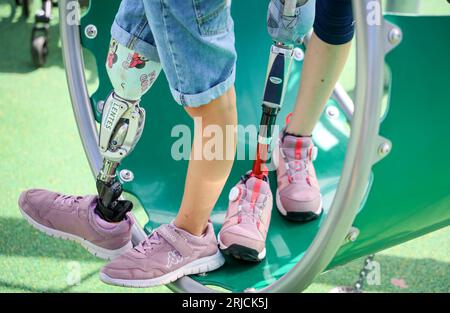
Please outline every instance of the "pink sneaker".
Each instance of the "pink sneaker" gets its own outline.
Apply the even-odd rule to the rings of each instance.
[[[322,212],[322,200],[318,183],[313,163],[317,155],[317,149],[313,144],[311,137],[299,137],[287,134],[283,132],[280,137],[277,148],[278,156],[277,178],[278,184],[276,198],[276,202],[278,210],[283,216],[290,220],[301,222],[305,222],[318,218]]]
[[[219,234],[219,247],[222,252],[233,256],[233,257],[247,261],[258,262],[264,259],[266,254],[265,243],[270,222],[273,200],[269,184],[266,176],[263,180],[246,174],[236,186],[232,188],[229,194],[229,204],[225,220]]]
[[[75,241],[79,243],[91,253],[96,256],[103,259],[113,259],[132,247],[131,238],[131,228],[134,222],[129,214],[127,218],[119,223],[109,223],[101,219],[94,211],[97,201],[97,196],[68,196],[53,192],[41,189],[32,189],[21,193],[18,202],[22,214],[27,221],[37,229],[53,237]]]
[[[172,282],[185,275],[196,274],[214,270],[220,267],[224,264],[224,259],[217,247],[217,243],[212,224],[208,223],[207,229],[204,235],[200,236],[195,236],[179,228],[172,224],[167,225],[163,225],[156,229],[144,240],[137,246],[111,262],[102,269],[100,275],[100,279],[105,283],[114,285],[132,287],[149,287],[166,284]]]

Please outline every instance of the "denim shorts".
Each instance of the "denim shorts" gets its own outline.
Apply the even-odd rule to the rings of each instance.
[[[205,104],[220,96],[234,84],[235,77],[236,57],[234,31],[234,25],[230,13],[231,0],[122,0],[119,10],[112,25],[111,34],[119,43],[143,55],[153,61],[160,62],[170,86],[171,91],[175,101],[184,106],[195,107]]]

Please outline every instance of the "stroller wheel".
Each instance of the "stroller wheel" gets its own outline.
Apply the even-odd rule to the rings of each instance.
[[[32,60],[34,64],[36,67],[40,67],[44,65],[45,64],[48,53],[48,38],[43,35],[39,35],[41,36],[34,37],[32,40],[31,50]]]

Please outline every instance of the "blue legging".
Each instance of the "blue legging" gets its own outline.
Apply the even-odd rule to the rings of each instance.
[[[316,34],[320,39],[329,44],[336,45],[344,44],[352,40],[354,33],[354,23],[351,0],[316,0],[316,14],[314,24],[314,30]]]

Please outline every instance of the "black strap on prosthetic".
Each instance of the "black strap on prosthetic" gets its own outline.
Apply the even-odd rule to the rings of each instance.
[[[95,210],[96,213],[103,219],[109,222],[118,222],[122,221],[125,217],[127,212],[131,211],[133,205],[131,201],[125,200],[119,200],[119,198],[122,193],[122,188],[120,182],[115,180],[110,185],[98,179],[97,180],[96,185],[99,196]]]

